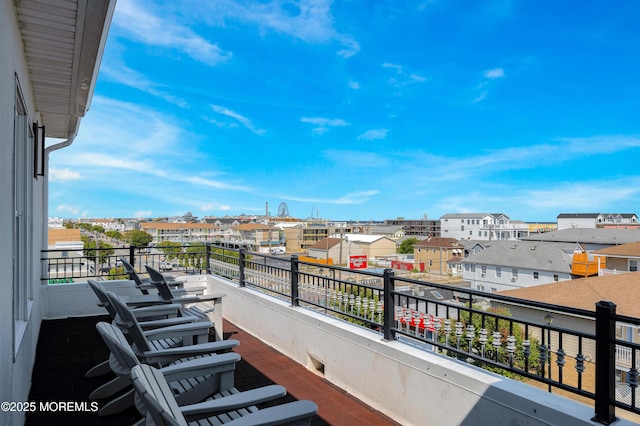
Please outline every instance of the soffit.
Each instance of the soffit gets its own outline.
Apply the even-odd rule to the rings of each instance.
[[[15,0],[17,19],[23,42],[24,51],[36,110],[41,116],[41,122],[46,128],[46,135],[51,137],[66,138],[77,131],[79,121],[88,109],[96,79],[106,36],[115,4],[115,0]]]

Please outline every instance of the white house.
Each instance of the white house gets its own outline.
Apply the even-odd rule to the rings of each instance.
[[[471,288],[488,292],[493,292],[533,286],[572,279],[571,270],[571,265],[573,253],[578,246],[573,243],[550,243],[515,241],[494,241],[490,247],[470,255],[461,261],[463,269],[463,279],[470,282]]]
[[[0,125],[0,242],[0,269],[3,279],[0,283],[0,335],[3,343],[0,348],[0,401],[28,401],[37,342],[42,319],[41,302],[41,272],[40,251],[47,246],[47,186],[48,178],[47,161],[50,153],[71,144],[78,132],[80,121],[89,107],[115,2],[110,0],[69,0],[63,1],[41,0],[0,1]],[[0,424],[25,424],[25,411],[2,412]],[[45,147],[45,136],[64,140]]]
[[[511,221],[507,215],[500,213],[456,213],[442,215],[440,219],[441,237],[452,238],[462,241],[466,239],[473,240],[513,240],[518,239],[529,234],[529,226],[521,221]]]
[[[613,225],[638,224],[638,216],[634,213],[623,214],[617,213],[562,213],[557,216],[557,229],[559,230],[575,228],[598,228]]]

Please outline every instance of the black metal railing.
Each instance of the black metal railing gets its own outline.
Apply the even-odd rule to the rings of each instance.
[[[191,245],[172,246],[167,248],[156,248],[127,246],[102,249],[98,248],[84,249],[54,249],[42,250],[41,255],[43,282],[49,284],[69,283],[86,281],[87,278],[106,279],[122,279],[127,277],[119,259],[124,258],[140,272],[145,273],[144,265],[149,265],[161,271],[172,271],[179,274],[188,274],[211,273],[210,266],[213,259],[219,259],[227,264],[231,263],[229,259],[234,253],[237,259],[237,250],[234,252],[229,249],[217,248],[210,245],[195,244]]]
[[[532,380],[547,386],[549,391],[562,390],[594,401],[595,421],[608,424],[615,420],[615,408],[620,408],[640,415],[640,403],[637,396],[639,344],[634,341],[622,339],[625,330],[640,330],[640,319],[617,315],[615,305],[607,301],[598,302],[592,311],[502,296],[495,294],[397,276],[389,269],[379,271],[355,270],[299,260],[297,256],[285,257],[254,253],[206,244],[197,248],[185,246],[171,253],[142,251],[134,247],[127,248],[130,263],[140,266],[150,262],[156,264],[169,261],[176,272],[216,274],[258,291],[289,301],[292,306],[300,306],[340,318],[355,324],[380,332],[385,340],[396,340],[459,359],[519,380]],[[83,278],[91,258],[87,258],[81,268],[73,259],[66,264],[73,278]],[[63,261],[47,255],[55,251],[47,250],[43,252],[44,272],[54,270]],[[98,263],[117,266],[118,253],[105,260],[98,258]],[[55,279],[48,275],[44,279]]]
[[[639,343],[616,338],[617,327],[639,329],[640,319],[616,315],[614,303],[604,301],[598,302],[592,311],[491,294],[474,290],[396,276],[390,268],[380,272],[360,271],[303,261],[292,255],[285,263],[282,258],[239,250],[237,280],[240,284],[292,302],[292,306],[301,306],[329,314],[380,332],[386,340],[398,340],[446,355],[519,380],[534,380],[547,386],[551,393],[554,389],[566,391],[594,401],[594,420],[607,425],[615,420],[616,406],[640,415],[640,405],[637,400]],[[625,354],[630,365],[626,368],[619,354]],[[581,329],[570,326],[581,322]],[[616,382],[616,376],[625,380]]]

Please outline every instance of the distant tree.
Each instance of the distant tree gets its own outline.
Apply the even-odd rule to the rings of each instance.
[[[95,260],[96,256],[98,257],[97,262],[102,263],[106,262],[109,256],[113,255],[115,251],[112,245],[105,242],[100,241],[96,242],[96,241],[86,236],[81,236],[82,241],[84,242],[84,246],[83,253],[85,257]]]
[[[139,248],[146,247],[154,238],[148,233],[144,231],[138,230],[131,230],[124,232],[123,237],[124,241],[129,244],[135,246]]]
[[[114,267],[109,270],[107,280],[121,280],[128,279],[129,275],[125,272],[124,267]]]
[[[104,227],[103,227],[99,225],[96,225],[92,226],[91,230],[94,232],[100,233],[104,233],[105,231]]]
[[[419,241],[415,238],[408,238],[404,240],[403,240],[399,247],[397,251],[398,253],[409,254],[413,254],[414,250],[414,244],[418,242]]]
[[[82,222],[84,223],[80,223],[76,226],[79,228],[86,231],[92,231],[92,225],[88,223],[86,223]]]
[[[64,223],[64,227],[67,229],[73,229],[77,228],[76,224],[72,222],[68,221],[67,221],[65,222]]]
[[[110,231],[106,231],[105,234],[106,236],[113,239],[120,240],[123,238],[123,234],[118,231],[114,230],[108,230]]]
[[[200,242],[194,242],[189,245],[185,250],[185,262],[188,264],[184,266],[202,267],[205,262],[206,247],[204,243]]]
[[[180,243],[171,241],[163,241],[155,246],[164,253],[167,259],[173,259],[177,257],[182,252],[182,248]]]

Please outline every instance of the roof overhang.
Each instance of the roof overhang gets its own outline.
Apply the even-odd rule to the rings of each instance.
[[[15,0],[17,19],[23,42],[24,51],[30,78],[36,112],[40,113],[41,124],[45,126],[46,136],[57,138],[68,138],[77,133],[80,120],[89,108],[109,28],[117,0]]]

